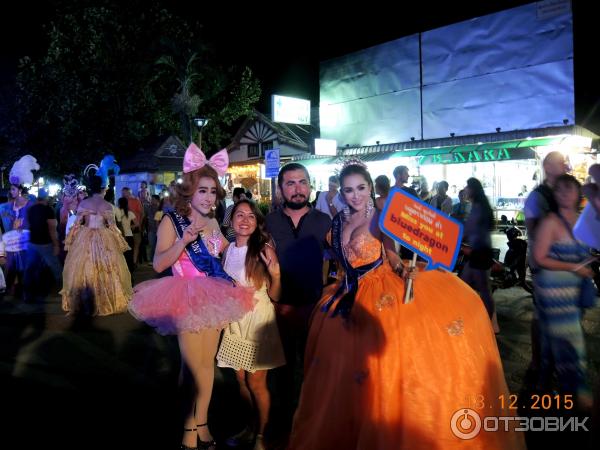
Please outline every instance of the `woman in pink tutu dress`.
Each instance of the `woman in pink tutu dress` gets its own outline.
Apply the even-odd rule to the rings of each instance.
[[[178,185],[174,211],[166,213],[158,228],[156,250],[152,267],[159,273],[172,266],[173,276],[143,282],[135,287],[133,298],[129,305],[130,312],[137,318],[156,328],[160,334],[177,334],[182,360],[182,379],[191,393],[184,406],[185,421],[181,449],[212,448],[216,445],[207,426],[207,414],[213,386],[215,357],[221,329],[229,323],[240,319],[254,307],[253,290],[245,287],[235,287],[232,278],[225,273],[217,256],[222,252],[227,242],[220,232],[218,223],[213,217],[212,211],[218,199],[225,198],[217,176],[225,173],[228,162],[226,150],[222,150],[207,161],[199,148],[191,144],[184,157],[183,183]]]

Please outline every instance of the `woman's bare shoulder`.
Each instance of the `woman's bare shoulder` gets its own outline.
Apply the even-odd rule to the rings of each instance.
[[[558,215],[554,212],[550,212],[543,218],[540,224],[540,226],[552,226],[560,223],[560,219]]]

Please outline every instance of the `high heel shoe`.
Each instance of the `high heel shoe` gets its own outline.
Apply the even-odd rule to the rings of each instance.
[[[261,434],[257,434],[256,437],[255,443],[253,449],[254,450],[265,450],[265,448],[263,440],[263,435]]]
[[[198,436],[198,450],[203,450],[216,449],[216,441],[213,439],[209,441],[205,441],[201,440]],[[208,424],[209,423],[205,423],[201,424],[197,424],[198,428],[207,426]]]
[[[193,447],[189,447],[181,443],[180,450],[198,450],[198,448],[197,446]],[[197,433],[197,428],[184,428],[184,433],[187,432],[193,432]]]

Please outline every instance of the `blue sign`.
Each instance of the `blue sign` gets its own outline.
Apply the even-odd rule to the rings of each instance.
[[[265,171],[265,178],[272,178],[277,177],[279,172],[280,166],[280,152],[278,148],[274,149],[266,150],[264,151]]]

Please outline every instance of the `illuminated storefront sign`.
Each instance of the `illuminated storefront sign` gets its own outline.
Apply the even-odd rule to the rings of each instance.
[[[440,153],[432,152],[428,154],[419,155],[419,165],[434,164],[451,164],[464,163],[487,162],[535,158],[535,152],[530,148],[501,148],[497,149],[474,150],[466,151],[456,151]]]
[[[272,95],[272,113],[274,122],[280,122],[304,125],[310,125],[310,101],[308,100],[282,96],[276,95]]]

